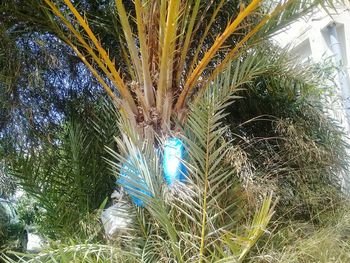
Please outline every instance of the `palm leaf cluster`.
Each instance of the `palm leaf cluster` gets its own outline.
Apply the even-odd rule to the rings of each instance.
[[[165,183],[161,164],[161,153],[151,144],[147,143],[133,127],[130,121],[117,114],[122,137],[116,137],[118,152],[108,148],[114,159],[107,158],[115,174],[127,163],[129,169],[126,179],[131,186],[129,190],[145,203],[145,208],[126,206],[119,206],[120,214],[133,222],[126,227],[120,229],[111,249],[104,245],[65,245],[57,249],[53,247],[47,252],[44,251],[38,255],[17,255],[18,259],[36,262],[75,260],[79,262],[107,262],[111,259],[117,262],[184,262],[196,260],[203,262],[215,262],[220,260],[224,262],[239,262],[243,261],[260,236],[265,233],[267,225],[272,215],[272,196],[262,194],[262,199],[253,211],[246,211],[242,205],[241,188],[234,169],[224,163],[231,142],[223,140],[227,128],[223,123],[226,114],[224,109],[236,99],[234,93],[237,85],[250,82],[251,78],[261,72],[263,63],[253,57],[233,66],[224,75],[217,79],[196,103],[191,106],[191,111],[181,136],[187,146],[188,158],[184,161],[189,170],[185,184],[179,183],[170,189]],[[52,187],[67,188],[62,182],[55,184],[51,183]],[[38,197],[45,198],[44,194],[38,193]],[[73,196],[71,191],[67,191],[67,196]],[[78,147],[77,140],[71,147]],[[48,196],[47,200],[59,201]],[[56,220],[63,218],[59,214]],[[254,214],[251,221],[249,214]],[[71,158],[72,163],[74,167],[74,158]],[[159,138],[159,146],[163,138]],[[64,205],[62,198],[60,204]]]
[[[129,167],[128,182],[132,187],[130,191],[145,202],[147,208],[143,209],[126,206],[121,208],[120,214],[125,216],[134,223],[120,230],[114,247],[121,247],[123,251],[112,249],[110,256],[118,258],[126,253],[129,261],[167,262],[181,257],[190,260],[216,261],[224,258],[228,263],[244,259],[262,233],[266,232],[266,225],[271,215],[271,201],[269,196],[263,204],[260,199],[271,187],[281,196],[277,209],[278,215],[289,220],[293,213],[294,219],[305,220],[320,213],[328,203],[320,202],[318,207],[311,208],[310,198],[301,191],[309,187],[308,194],[317,194],[311,183],[317,182],[315,175],[326,176],[323,182],[335,188],[334,194],[339,195],[337,184],[337,175],[327,173],[342,166],[335,157],[344,153],[329,152],[344,149],[340,144],[341,135],[325,115],[316,108],[310,108],[311,99],[317,101],[311,87],[315,83],[311,76],[306,82],[300,81],[300,68],[293,68],[289,57],[279,51],[273,56],[268,56],[256,49],[255,56],[249,56],[242,62],[232,63],[229,70],[214,82],[198,100],[193,104],[182,130],[172,134],[180,137],[186,142],[188,153],[185,163],[189,170],[188,183],[176,185],[175,189],[168,189],[162,176],[161,154],[135,131],[130,121],[115,113],[110,113],[107,121],[96,122],[93,126],[102,131],[101,135],[111,139],[113,133],[107,134],[109,122],[118,119],[123,134],[117,141],[119,146],[117,153],[110,149],[113,159],[107,157],[113,168],[114,173],[122,168],[126,162]],[[97,246],[73,246],[74,256],[77,260],[86,255],[96,261]],[[300,213],[295,208],[287,205],[297,197],[303,211],[311,215],[294,217]],[[295,133],[289,134],[284,133],[278,134],[279,138],[270,138],[278,128],[290,131],[291,120],[299,125],[294,124]],[[61,259],[64,253],[70,258],[70,252],[63,249],[64,252],[54,252],[54,259]],[[281,76],[288,77],[290,82],[282,81],[267,82],[269,78],[276,78]],[[323,201],[331,198],[331,194],[322,186]],[[252,178],[245,178],[248,167],[253,167]],[[246,193],[253,194],[253,206],[247,201]],[[236,90],[247,85],[256,85],[256,89]],[[45,251],[37,261],[45,262],[48,255]],[[303,189],[299,190],[289,183],[290,179]],[[289,196],[290,191],[295,191],[299,196]],[[298,136],[302,136],[303,147],[299,142]],[[238,164],[245,157],[249,161]],[[301,85],[288,85],[294,81]],[[254,193],[256,186],[262,188]],[[292,97],[287,91],[295,92]],[[303,74],[307,75],[307,70],[302,70]],[[278,72],[288,72],[285,76]],[[250,184],[249,179],[253,179],[254,184]],[[254,214],[256,207],[261,208]],[[272,114],[281,119],[272,118]],[[252,214],[253,221],[248,220]],[[282,89],[278,83],[284,84]],[[161,145],[162,139],[157,143]]]
[[[125,62],[126,67],[118,67],[118,62],[109,56],[109,52],[114,46],[105,47],[97,34],[93,32],[94,23],[99,24],[103,23],[92,20],[91,26],[87,19],[70,0],[65,0],[60,3],[50,0],[44,0],[45,5],[40,9],[49,23],[50,30],[68,45],[92,73],[107,93],[134,121],[141,133],[148,134],[150,129],[168,131],[173,128],[170,121],[172,117],[183,119],[184,115],[183,109],[195,96],[198,91],[202,89],[225,69],[231,60],[239,58],[243,50],[248,49],[267,38],[297,17],[308,12],[319,2],[290,0],[279,3],[258,0],[240,4],[230,1],[210,1],[209,3],[200,1],[136,1],[132,4],[118,0],[112,5],[114,18],[119,34],[116,38],[121,59]],[[225,9],[229,10],[226,22],[218,25],[217,21],[222,15],[226,16]],[[203,21],[210,21],[206,26]],[[116,95],[116,90],[120,96]]]
[[[15,160],[8,161],[12,174],[23,189],[37,200],[38,206],[38,215],[36,222],[43,233],[52,238],[67,239],[74,235],[75,239],[92,240],[101,238],[101,227],[96,228],[96,233],[86,225],[89,220],[99,225],[93,213],[113,191],[114,178],[108,171],[103,158],[105,154],[105,145],[113,145],[113,135],[117,134],[118,130],[115,118],[114,108],[107,103],[97,102],[94,109],[90,109],[90,114],[75,112],[71,114],[71,119],[65,123],[64,130],[55,135],[56,141],[50,143],[42,144],[40,149],[33,147],[30,152],[20,152]]]
[[[330,68],[328,64],[320,65],[295,64],[293,57],[286,53],[279,51],[275,47],[269,53],[266,63],[271,63],[272,67],[268,74],[261,75],[248,84],[247,88],[236,94],[243,97],[228,108],[230,113],[224,122],[230,125],[230,133],[228,137],[234,139],[230,156],[227,161],[241,170],[241,178],[247,183],[251,193],[268,188],[274,189],[280,197],[280,204],[275,208],[279,218],[306,221],[312,220],[316,223],[322,221],[319,214],[337,209],[344,197],[341,191],[341,185],[344,179],[343,175],[347,173],[349,160],[347,152],[348,144],[339,123],[328,115],[326,105],[321,98],[330,89],[325,78],[325,67]]]
[[[126,253],[117,248],[108,245],[96,244],[75,244],[74,243],[67,245],[62,245],[58,244],[53,248],[48,251],[44,251],[38,255],[33,255],[25,254],[21,255],[16,252],[14,260],[13,255],[2,255],[0,258],[6,262],[20,262],[37,263],[42,262],[49,263],[62,262],[60,263],[81,262],[92,263],[115,262],[136,262],[132,254],[130,253]]]
[[[137,253],[141,261],[146,261],[150,258],[157,262],[183,262],[198,260],[202,262],[222,260],[241,262],[258,239],[263,234],[272,214],[271,195],[263,200],[251,223],[247,223],[242,226],[242,215],[240,210],[239,185],[234,169],[224,164],[224,160],[229,143],[221,140],[228,127],[221,125],[225,116],[224,109],[234,100],[233,92],[235,84],[245,79],[247,73],[260,68],[247,63],[235,68],[236,72],[233,79],[230,71],[220,78],[207,90],[202,99],[192,106],[185,127],[182,138],[187,146],[188,156],[187,164],[189,171],[186,184],[180,182],[171,188],[166,185],[162,176],[159,151],[150,146],[132,129],[129,120],[122,120],[120,126],[123,127],[122,138],[117,140],[120,152],[118,153],[111,151],[114,161],[109,161],[115,169],[122,169],[125,164],[129,166],[127,170],[128,192],[142,200],[145,205],[145,210],[139,208],[133,213],[129,211],[121,214],[133,214],[135,224],[129,232],[119,240],[126,250]],[[123,234],[129,231],[121,230]]]

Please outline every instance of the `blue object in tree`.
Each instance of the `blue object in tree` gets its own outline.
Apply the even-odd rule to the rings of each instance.
[[[163,154],[163,166],[164,176],[165,180],[169,186],[173,185],[176,181],[185,182],[186,178],[185,176],[187,172],[186,168],[182,162],[183,157],[184,159],[185,151],[183,142],[179,139],[175,137],[171,137],[166,140],[164,145]]]
[[[117,183],[125,189],[125,190],[130,196],[135,205],[139,206],[140,207],[144,207],[144,201],[139,198],[139,197],[135,195],[135,192],[140,192],[151,197],[152,195],[151,193],[143,189],[147,189],[147,185],[141,177],[139,173],[139,171],[133,169],[130,160],[129,160],[125,163],[124,163],[120,171],[120,177],[117,181]],[[138,180],[135,184],[143,188],[140,188],[131,183],[130,174],[137,175],[139,179]]]

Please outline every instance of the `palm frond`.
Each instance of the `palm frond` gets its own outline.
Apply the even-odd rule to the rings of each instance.
[[[232,235],[238,231],[243,234],[234,242],[242,248],[225,256],[233,254],[238,258],[243,258],[264,231],[265,225],[257,226],[261,224],[267,224],[271,215],[271,197],[262,203],[262,208],[258,210],[251,226],[242,231],[239,223],[232,218],[237,218],[238,206],[240,200],[238,192],[239,183],[234,170],[223,163],[229,143],[222,140],[227,128],[222,124],[226,114],[223,109],[233,102],[236,85],[249,82],[262,68],[251,59],[233,67],[233,73],[229,70],[222,76],[216,80],[191,109],[188,120],[185,125],[183,139],[187,145],[188,157],[184,164],[188,167],[187,179],[185,184],[177,183],[170,188],[165,183],[161,164],[161,156],[158,150],[148,143],[143,141],[127,119],[121,118],[122,138],[116,138],[119,148],[118,153],[108,149],[113,159],[108,161],[119,179],[120,184],[131,197],[141,199],[143,208],[135,207],[136,211],[141,210],[146,212],[135,221],[145,220],[149,222],[134,225],[132,233],[126,229],[124,240],[134,240],[140,249],[137,253],[140,258],[156,259],[162,262],[196,260],[204,261],[215,257],[215,247],[225,244],[224,236]],[[243,239],[252,239],[249,243],[242,243]]]
[[[222,240],[223,233],[230,233],[234,228],[234,224],[231,219],[235,213],[235,204],[238,200],[231,199],[227,196],[233,197],[237,183],[234,170],[224,165],[223,163],[229,143],[222,140],[226,131],[226,127],[222,123],[226,115],[224,110],[229,104],[233,103],[234,85],[242,81],[247,81],[244,76],[250,75],[237,75],[237,73],[245,70],[238,70],[233,75],[229,70],[209,87],[205,94],[192,108],[185,126],[187,136],[183,137],[188,146],[189,164],[194,167],[190,177],[193,184],[191,186],[194,190],[193,198],[188,198],[179,203],[184,207],[176,206],[185,216],[192,225],[192,229],[191,234],[195,237],[192,244],[193,247],[198,247],[194,244],[199,244],[199,260],[204,261],[216,250],[211,247],[216,245],[220,246],[226,242]],[[251,231],[244,234],[245,238],[251,240],[250,246],[255,243],[266,225],[259,230],[256,229],[262,222],[267,223],[271,217],[271,196],[263,204],[261,209],[256,215],[251,227],[247,228]],[[232,252],[238,258],[243,258],[250,247],[246,245],[243,250]],[[245,65],[246,72],[254,72],[255,67]],[[236,245],[240,244],[236,239]],[[187,201],[187,205],[183,204]]]
[[[287,0],[280,3],[267,3],[261,0],[253,0],[234,8],[230,7],[230,15],[226,26],[221,33],[222,25],[218,26],[217,21],[218,15],[224,12],[225,1],[210,1],[207,5],[200,0],[192,1],[134,1],[132,10],[128,13],[126,9],[127,3],[120,0],[115,1],[116,14],[119,18],[116,31],[124,32],[124,38],[119,36],[122,56],[125,60],[126,67],[121,67],[119,73],[114,63],[100,41],[93,32],[85,16],[81,15],[70,0],[62,0],[70,12],[64,12],[51,0],[44,0],[51,11],[61,22],[57,24],[48,13],[55,31],[73,50],[86,65],[111,97],[116,98],[108,84],[103,77],[99,70],[110,80],[126,102],[123,106],[127,106],[135,119],[140,126],[143,133],[147,134],[148,125],[167,133],[171,130],[171,116],[181,120],[184,108],[198,92],[200,92],[228,66],[231,60],[238,60],[249,50],[261,40],[265,40],[284,25],[289,23],[293,19],[308,12],[316,5],[308,0],[293,1]],[[208,25],[204,26],[203,19],[209,19]],[[123,76],[133,77],[124,81]],[[69,13],[73,14],[73,18],[69,17]],[[215,37],[212,41],[211,34]]]
[[[178,18],[180,14],[180,1],[170,0],[168,4],[168,11],[166,24],[164,28],[164,41],[161,46],[162,48],[162,53],[160,63],[159,80],[158,84],[157,99],[157,109],[161,114],[163,110],[163,104],[165,93],[171,88],[172,84],[173,66],[173,62],[175,50],[176,46],[175,43],[177,36],[177,24]]]
[[[164,183],[162,175],[158,151],[148,144],[142,143],[140,139],[135,131],[128,129],[128,120],[123,120],[126,133],[122,133],[122,139],[116,138],[119,148],[120,154],[108,149],[112,156],[118,162],[112,161],[108,162],[117,170],[124,172],[118,176],[122,179],[121,184],[129,194],[141,200],[147,210],[152,216],[155,221],[159,223],[163,230],[171,241],[171,247],[175,258],[180,262],[182,262],[181,253],[179,249],[178,238],[177,232],[168,216],[169,208],[166,204],[164,199],[163,192]],[[135,135],[130,136],[130,132]]]
[[[59,262],[63,263],[78,262],[94,263],[113,262],[129,262],[131,263],[138,262],[135,257],[132,253],[128,253],[120,249],[110,245],[94,244],[75,244],[67,245],[59,244],[56,249],[51,249],[47,251],[43,251],[38,254],[33,254],[9,253],[0,257],[7,263],[21,262],[32,263],[55,263]]]
[[[147,45],[147,41],[146,28],[144,25],[146,23],[145,18],[145,9],[142,2],[140,0],[136,0],[135,3],[136,16],[137,20],[138,33],[140,45],[140,53],[142,61],[142,68],[144,80],[143,79],[145,97],[148,107],[155,107],[155,102],[154,91],[151,76],[149,65],[150,65],[149,54],[149,50]]]
[[[136,81],[141,82],[143,81],[143,75],[141,63],[138,52],[137,48],[130,24],[128,20],[128,16],[126,12],[125,8],[121,0],[117,0],[115,1],[122,28],[124,31],[124,33],[130,54],[133,65],[135,68],[136,73],[137,77]],[[138,13],[140,16],[139,3],[140,2],[135,2],[135,6],[136,4],[139,8],[136,9],[138,9]],[[144,39],[139,39],[143,41],[144,43]]]
[[[44,235],[65,240],[74,233],[75,239],[87,239],[95,237],[87,233],[79,225],[86,215],[92,214],[112,191],[113,185],[113,178],[106,167],[102,157],[106,154],[104,150],[104,144],[113,147],[113,135],[118,135],[114,105],[104,102],[89,111],[95,111],[96,116],[89,118],[81,118],[77,112],[77,116],[71,115],[71,120],[65,123],[65,130],[59,134],[57,144],[43,144],[40,150],[36,149],[29,153],[23,153],[11,166],[12,174],[24,190],[35,197],[46,212],[44,213],[45,220],[39,222],[39,226],[45,225]]]
[[[213,58],[217,52],[222,46],[229,37],[233,34],[240,23],[256,9],[261,2],[261,0],[253,0],[247,7],[240,11],[236,18],[228,25],[223,33],[217,37],[214,43],[211,47],[205,54],[202,60],[198,64],[191,74],[189,76],[185,83],[184,88],[180,95],[176,105],[176,109],[179,110],[181,109],[185,102],[185,99],[187,95],[196,85],[198,79],[206,67]]]
[[[65,16],[55,4],[55,3],[50,0],[44,0],[51,10],[64,24],[70,31],[77,40],[93,59],[110,79],[113,82],[123,98],[127,101],[130,108],[136,113],[137,109],[133,99],[129,90],[126,86],[120,75],[117,70],[114,63],[110,58],[106,50],[102,46],[100,42],[96,37],[90,28],[86,19],[81,16],[80,14],[69,0],[65,1],[66,4],[76,18],[79,25],[83,28],[87,35],[89,40],[91,40],[94,46],[95,50],[88,44],[84,37],[75,27]],[[58,34],[65,37],[65,34],[56,26],[56,30],[59,30]]]

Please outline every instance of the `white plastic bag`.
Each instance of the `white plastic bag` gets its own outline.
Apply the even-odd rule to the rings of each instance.
[[[119,200],[111,206],[104,210],[101,215],[101,220],[104,227],[105,232],[108,238],[112,238],[116,236],[128,228],[132,222],[132,218],[130,212],[131,207],[128,203],[124,201],[119,199]],[[113,194],[112,197],[114,197]]]

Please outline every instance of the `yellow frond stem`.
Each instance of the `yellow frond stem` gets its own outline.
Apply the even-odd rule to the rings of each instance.
[[[175,49],[175,45],[177,26],[177,21],[179,13],[179,8],[181,1],[179,0],[169,0],[168,12],[167,16],[167,20],[165,29],[164,42],[162,46],[162,53],[161,58],[159,78],[157,94],[157,108],[160,113],[162,112],[163,98],[166,91],[169,90],[172,84],[172,75],[173,61]]]
[[[51,9],[54,14],[62,20],[62,21],[76,38],[79,42],[82,45],[92,58],[98,65],[105,74],[111,79],[113,79],[113,78],[109,70],[105,67],[105,63],[96,55],[94,51],[90,46],[84,39],[80,32],[76,30],[72,24],[67,20],[59,10],[51,1],[52,0],[44,0]],[[64,34],[61,30],[60,30],[60,34],[63,38]],[[67,42],[67,38],[65,38],[65,42]]]
[[[147,105],[153,107],[155,103],[153,87],[150,72],[150,68],[149,57],[146,39],[145,29],[143,15],[143,9],[142,4],[140,0],[135,0],[136,17],[137,21],[138,33],[140,44],[140,48],[142,64],[143,76],[144,90],[145,98]]]
[[[199,43],[192,59],[192,61],[189,68],[189,73],[193,71],[194,67],[196,66],[195,63],[197,63],[199,53],[201,52],[203,48],[203,44],[207,36],[212,24],[214,23],[217,15],[221,9],[224,4],[226,0],[221,0],[220,2],[214,11],[209,22],[204,31],[200,39]]]
[[[216,78],[226,67],[230,62],[237,54],[238,50],[262,28],[270,19],[278,14],[290,4],[293,0],[289,0],[282,5],[278,5],[271,14],[267,15],[247,34],[245,36],[239,43],[237,43],[235,47],[226,55],[224,60],[218,65],[210,76],[209,75],[208,81],[210,81]]]
[[[115,0],[116,6],[124,34],[128,47],[131,58],[131,60],[135,68],[138,79],[138,82],[142,83],[143,81],[143,74],[142,69],[141,62],[139,58],[138,50],[136,46],[131,27],[128,20],[128,16],[126,12],[125,8],[122,2],[122,0]]]
[[[64,0],[70,3],[70,7],[71,11],[75,10],[74,16],[78,15],[77,19],[79,23],[83,23],[85,27],[84,29],[89,31],[94,37],[94,41],[98,44],[97,48],[103,60],[103,61],[97,56],[92,48],[88,44],[81,35],[74,27],[64,16],[56,6],[51,0],[44,0],[45,2],[50,8],[53,13],[63,21],[63,22],[92,57],[93,59],[107,76],[109,77],[116,86],[121,95],[130,105],[130,107],[135,114],[137,113],[137,108],[135,103],[130,93],[110,59],[107,53],[101,46],[84,20],[68,0]],[[111,71],[111,72],[105,67],[105,63]]]
[[[222,46],[227,39],[229,37],[233,34],[240,23],[258,7],[262,0],[253,0],[244,10],[240,12],[234,21],[228,25],[223,33],[218,37],[212,46],[205,54],[203,58],[197,66],[193,71],[185,83],[184,88],[180,95],[175,107],[178,112],[183,106],[185,102],[187,96],[190,90],[194,88],[198,79],[206,67],[213,58],[217,52]]]
[[[182,73],[183,70],[185,65],[185,61],[187,56],[191,41],[192,34],[196,18],[198,13],[201,0],[196,0],[190,19],[188,27],[187,27],[185,40],[183,45],[181,48],[181,54],[179,64],[179,68],[178,66],[177,71],[176,80],[177,86],[180,86],[180,81]]]
[[[64,1],[75,17],[80,25],[81,25],[87,34],[90,40],[92,41],[103,60],[106,64],[115,78],[115,79],[118,84],[118,86],[125,87],[124,83],[116,69],[114,63],[110,60],[109,56],[106,51],[102,46],[100,42],[93,33],[89,26],[87,22],[79,13],[69,0],[64,0]]]
[[[164,44],[165,33],[166,23],[167,0],[162,0],[160,1],[159,16],[159,32],[158,57],[161,58],[163,44]]]
[[[112,90],[103,79],[94,67],[89,63],[85,57],[71,41],[67,39],[65,39],[65,41],[73,50],[78,56],[81,60],[87,67],[94,76],[102,86],[106,92],[119,107],[121,105],[121,101],[120,100],[115,94]]]

